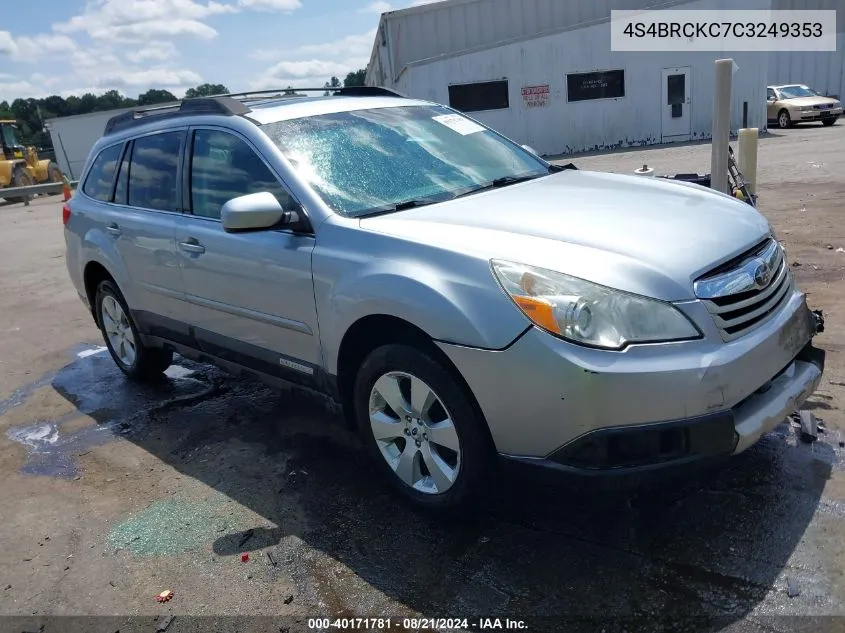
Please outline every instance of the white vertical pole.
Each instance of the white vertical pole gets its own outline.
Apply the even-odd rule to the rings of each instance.
[[[728,189],[728,164],[730,133],[730,116],[733,64],[733,59],[720,59],[715,61],[715,87],[712,123],[711,162],[711,188],[724,193],[731,193]]]
[[[737,160],[738,168],[747,184],[751,194],[756,196],[757,164],[757,154],[758,132],[758,128],[748,128],[739,130],[738,151]]]

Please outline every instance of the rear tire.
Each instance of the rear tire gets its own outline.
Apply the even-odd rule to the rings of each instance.
[[[118,287],[112,281],[104,280],[98,286],[95,302],[95,315],[108,350],[120,370],[130,379],[141,382],[147,382],[159,379],[165,370],[172,364],[173,352],[164,349],[148,347],[143,344],[137,328],[131,317],[130,310]]]
[[[63,182],[64,177],[62,172],[59,166],[53,162],[48,163],[48,176],[47,181],[51,183],[59,183]]]
[[[357,424],[365,445],[394,489],[420,508],[443,512],[472,512],[491,487],[493,449],[485,424],[472,404],[469,396],[448,370],[428,354],[408,345],[390,344],[378,348],[365,359],[356,377],[353,403]]]

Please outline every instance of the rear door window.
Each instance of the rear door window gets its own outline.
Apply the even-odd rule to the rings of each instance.
[[[138,138],[134,140],[129,172],[128,195],[128,202],[130,206],[153,210],[174,211],[179,210],[178,197],[179,169],[180,155],[184,133],[179,131],[154,134]]]
[[[123,150],[123,144],[116,144],[102,150],[95,159],[83,186],[83,192],[91,198],[108,203],[111,199],[115,171]]]

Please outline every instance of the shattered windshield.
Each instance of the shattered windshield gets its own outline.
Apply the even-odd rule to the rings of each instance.
[[[359,216],[381,209],[391,210],[450,199],[485,187],[500,186],[549,174],[548,164],[519,146],[468,118],[442,106],[415,105],[348,111],[282,121],[263,126],[263,130],[284,153],[302,178],[308,182],[329,206],[342,215]]]

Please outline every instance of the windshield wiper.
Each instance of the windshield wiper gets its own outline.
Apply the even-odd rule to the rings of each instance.
[[[373,208],[365,212],[357,214],[356,217],[370,217],[392,213],[437,203],[442,201],[441,199],[427,198],[413,199],[400,202],[395,204],[382,206]]]
[[[515,176],[506,176],[494,179],[488,183],[468,190],[455,196],[455,198],[458,198],[489,190],[495,189],[535,179],[546,174],[529,174],[531,175]]]

